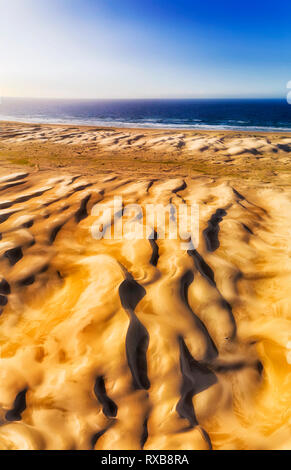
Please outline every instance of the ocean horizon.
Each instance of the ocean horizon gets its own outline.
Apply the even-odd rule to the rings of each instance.
[[[286,100],[277,98],[269,99],[229,99],[225,98],[215,99],[107,99],[54,99],[2,98],[0,106],[0,120],[37,123],[67,124],[101,126],[108,127],[141,128],[216,130],[234,130],[274,132],[278,131],[291,132],[291,107]]]

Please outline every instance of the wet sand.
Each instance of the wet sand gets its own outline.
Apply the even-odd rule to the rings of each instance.
[[[0,182],[0,343],[1,347],[0,364],[0,449],[291,449],[291,318],[290,314],[291,248],[291,135],[287,134],[110,129],[72,126],[1,123],[0,134],[1,177]],[[115,196],[121,196],[125,204],[199,204],[199,245],[190,249],[181,249],[181,240],[157,239],[126,240],[94,239],[90,230],[97,217],[92,207],[102,204],[112,205]]]

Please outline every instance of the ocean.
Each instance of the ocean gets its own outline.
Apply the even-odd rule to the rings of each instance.
[[[0,104],[0,120],[42,123],[53,123],[80,124],[105,126],[151,128],[224,130],[274,131],[291,131],[291,106],[286,99],[211,99],[131,100],[59,100],[37,99],[3,98]]]

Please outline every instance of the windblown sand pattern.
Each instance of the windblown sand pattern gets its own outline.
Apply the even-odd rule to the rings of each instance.
[[[290,227],[291,201],[287,191],[255,185],[248,188],[218,179],[202,176],[172,177],[151,179],[147,176],[128,179],[116,174],[88,176],[29,170],[4,174],[0,181],[0,302],[1,306],[0,329],[1,356],[0,363],[0,445],[2,449],[283,449],[291,447],[291,377],[286,346],[291,338],[290,299],[291,246]],[[96,217],[90,213],[94,204],[111,203],[115,194],[121,195],[125,204],[132,203],[198,203],[200,207],[200,243],[196,250],[182,251],[179,240],[93,240],[90,229]]]
[[[228,132],[220,131],[211,132],[183,131],[147,130],[135,129],[95,128],[91,126],[45,125],[22,124],[16,123],[6,123],[1,125],[0,137],[2,142],[11,143],[60,143],[68,145],[92,144],[108,152],[132,149],[138,150],[163,151],[169,152],[177,150],[206,153],[213,152],[223,152],[225,156],[229,157],[248,154],[259,156],[267,152],[275,154],[282,153],[289,153],[291,149],[291,137],[283,134],[276,134],[270,139],[268,134],[253,135],[237,131]]]

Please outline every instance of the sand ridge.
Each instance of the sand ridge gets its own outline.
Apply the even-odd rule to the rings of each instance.
[[[66,171],[24,169],[3,172],[0,182],[0,304],[0,372],[2,385],[0,392],[0,447],[6,449],[283,449],[290,448],[290,365],[288,361],[288,342],[291,338],[290,308],[290,221],[291,199],[289,189],[196,175],[151,177],[110,172],[91,175]],[[111,204],[115,195],[121,195],[125,204],[172,203],[199,204],[200,212],[199,246],[195,249],[182,251],[179,240],[94,240],[90,229],[97,218],[92,207],[97,204]],[[232,139],[232,149],[240,145]],[[103,130],[109,140],[111,131]],[[7,132],[6,138],[18,139]]]
[[[291,164],[291,140],[290,133],[274,133],[231,131],[203,131],[187,130],[183,131],[156,129],[121,129],[45,124],[30,124],[2,122],[0,126],[0,164],[3,169],[18,168],[64,171],[87,175],[101,174],[108,175],[114,173],[117,178],[126,176],[130,179],[137,175],[151,179],[170,176],[188,177],[196,174],[231,180],[243,180],[285,187],[290,184]]]
[[[91,126],[77,126],[44,124],[40,125],[13,123],[1,123],[0,136],[1,142],[12,143],[36,142],[41,143],[61,143],[65,145],[92,144],[102,148],[108,152],[132,149],[141,150],[162,151],[177,150],[188,152],[197,151],[202,152],[214,152],[223,151],[226,156],[230,157],[243,154],[248,154],[259,156],[267,152],[276,154],[291,151],[291,134],[271,134],[272,139],[268,133],[231,131],[227,132],[223,131],[188,131],[133,129],[102,128]]]

